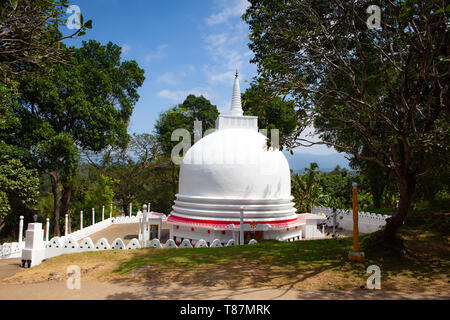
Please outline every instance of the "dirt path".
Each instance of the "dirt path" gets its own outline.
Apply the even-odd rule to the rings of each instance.
[[[22,259],[18,258],[13,258],[11,259],[4,259],[0,260],[0,280],[4,279],[8,277],[12,276],[21,270],[20,264]]]
[[[0,285],[0,299],[27,300],[31,299],[40,300],[65,300],[69,299],[80,300],[144,300],[148,299],[193,300],[248,300],[252,299],[259,300],[293,300],[312,299],[316,300],[329,299],[355,300],[378,299],[450,299],[450,295],[442,293],[394,292],[375,290],[335,291],[301,290],[289,289],[258,288],[234,289],[172,284],[165,286],[158,286],[142,283],[128,282],[124,283],[82,282],[79,290],[68,290],[65,281],[48,281],[48,282],[29,284],[10,284]]]

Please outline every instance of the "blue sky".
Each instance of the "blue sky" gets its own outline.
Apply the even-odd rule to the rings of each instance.
[[[245,91],[250,81],[256,74],[256,65],[250,63],[253,54],[248,47],[248,25],[240,19],[248,4],[246,0],[194,0],[170,1],[148,0],[77,0],[69,3],[79,7],[85,20],[93,19],[93,28],[79,39],[65,41],[70,45],[79,46],[83,40],[93,39],[105,44],[110,41],[122,47],[122,56],[124,60],[136,60],[140,67],[144,69],[146,78],[144,84],[139,90],[140,100],[135,106],[129,128],[129,133],[152,133],[158,114],[177,104],[182,103],[188,94],[203,95],[219,108],[220,112],[226,112],[230,105],[234,73],[239,69],[241,92]],[[296,150],[310,153],[329,154],[335,151],[324,146],[316,146]],[[62,33],[67,34],[74,31],[62,26]]]

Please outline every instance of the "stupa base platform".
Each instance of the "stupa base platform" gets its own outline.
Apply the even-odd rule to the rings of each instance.
[[[227,220],[195,219],[181,216],[177,214],[171,213],[166,221],[170,226],[170,238],[177,243],[181,243],[185,239],[189,239],[193,245],[199,240],[203,238],[209,245],[217,238],[224,246],[230,239],[234,239],[235,243],[239,243],[240,220]],[[249,220],[245,219],[243,227],[245,243],[253,239],[259,241],[265,239],[274,239],[280,241],[296,241],[304,239],[321,238],[323,234],[311,234],[310,229],[310,220],[318,215],[308,214],[299,214],[290,219],[278,220]],[[314,227],[317,230],[316,224]]]

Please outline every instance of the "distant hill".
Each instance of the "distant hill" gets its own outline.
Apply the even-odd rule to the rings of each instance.
[[[319,166],[320,171],[325,172],[331,171],[338,165],[342,168],[346,169],[351,170],[349,166],[349,161],[345,158],[345,154],[341,153],[332,154],[324,155],[320,155],[304,153],[294,153],[292,156],[288,151],[283,151],[287,159],[291,169],[295,172],[299,173],[303,172],[303,169],[309,167],[311,162],[316,162]]]

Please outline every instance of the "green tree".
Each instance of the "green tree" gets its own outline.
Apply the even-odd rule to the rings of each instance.
[[[106,175],[115,181],[112,185],[112,189],[115,199],[120,202],[125,215],[129,215],[129,204],[132,203],[135,210],[139,210],[141,204],[149,202],[150,196],[145,191],[151,184],[158,184],[158,182],[153,180],[154,177],[152,173],[155,167],[159,166],[162,158],[159,144],[155,137],[149,134],[134,134],[129,144],[126,148],[111,148],[104,153],[99,169]]]
[[[447,93],[449,80],[448,65],[448,9],[443,1],[429,0],[425,1],[405,0],[383,2],[380,6],[382,13],[379,30],[367,27],[367,7],[378,2],[337,0],[333,1],[289,0],[275,2],[268,0],[252,0],[244,16],[251,29],[250,47],[256,55],[253,62],[257,63],[261,81],[273,91],[291,95],[303,107],[306,100],[310,106],[308,113],[315,126],[321,127],[320,137],[328,144],[357,158],[374,162],[395,178],[400,196],[399,205],[394,215],[388,219],[384,234],[386,240],[394,240],[398,228],[403,224],[420,178],[426,171],[427,159],[432,158],[435,152],[449,156],[448,140],[450,136]],[[370,151],[371,156],[362,155],[363,146]]]
[[[192,95],[188,95],[184,102],[160,114],[155,126],[155,135],[160,144],[162,153],[166,158],[165,164],[171,173],[172,197],[173,199],[178,189],[178,166],[171,161],[171,155],[172,149],[180,142],[176,141],[172,141],[172,133],[177,129],[186,129],[190,133],[191,139],[191,145],[193,145],[195,138],[199,133],[194,133],[194,125],[195,121],[200,121],[202,125],[202,135],[206,130],[215,128],[215,121],[219,114],[216,106],[211,104],[211,102],[202,96],[198,97]]]
[[[194,121],[201,121],[202,125],[202,133],[207,130],[215,128],[215,122],[219,114],[216,106],[211,104],[211,102],[202,96],[198,97],[192,95],[188,95],[184,102],[160,114],[155,126],[155,133],[156,137],[160,143],[163,154],[167,157],[170,157],[173,148],[179,141],[172,141],[172,133],[177,129],[184,129],[188,130],[191,136],[191,146],[194,142]]]
[[[0,51],[0,68],[1,82],[9,79],[11,74],[18,75],[29,73],[28,65],[39,66],[41,70],[46,68],[46,63],[64,62],[66,58],[66,53],[60,49],[58,44],[64,39],[73,38],[85,34],[87,28],[92,28],[92,20],[84,22],[82,15],[80,28],[70,35],[63,37],[58,28],[65,23],[63,18],[66,14],[66,9],[68,5],[68,0],[7,0],[0,2],[0,28],[1,32]]]
[[[23,123],[20,115],[16,113],[17,109],[17,90],[20,81],[20,77],[25,75],[32,76],[49,72],[49,64],[58,62],[67,63],[67,49],[60,47],[60,41],[67,38],[74,37],[84,34],[87,28],[92,28],[92,21],[82,22],[79,29],[69,36],[63,37],[57,28],[65,22],[63,18],[68,2],[64,0],[59,1],[49,0],[10,0],[0,2],[0,28],[1,32],[0,51],[0,142],[2,153],[1,165],[3,174],[0,178],[3,182],[0,186],[0,194],[2,194],[2,209],[6,215],[0,218],[0,226],[3,234],[11,233],[11,228],[15,234],[18,215],[24,215],[26,219],[33,214],[31,206],[36,203],[37,189],[37,171],[33,170],[34,162],[30,154],[30,149],[25,146],[16,131],[27,130],[28,123]],[[15,185],[11,185],[13,178],[21,183]],[[17,176],[13,177],[9,175],[14,172]]]
[[[292,175],[292,193],[294,197],[294,202],[296,203],[296,207],[299,212],[311,212],[311,207],[317,205],[319,200],[322,193],[322,190],[318,182],[320,174],[318,163],[310,163],[310,168],[305,168],[305,173],[301,175],[297,174]]]
[[[128,142],[127,128],[133,108],[139,97],[137,90],[145,79],[143,70],[139,68],[135,61],[120,61],[121,48],[111,42],[104,46],[96,41],[83,42],[82,47],[75,50],[69,64],[55,64],[50,75],[35,77],[25,77],[21,80],[19,105],[15,111],[20,117],[25,129],[20,132],[22,140],[30,149],[37,149],[33,154],[41,171],[51,175],[54,198],[55,233],[59,236],[60,195],[59,184],[63,185],[63,214],[70,214],[70,198],[72,191],[73,180],[77,172],[80,150],[98,152],[110,145],[125,146]]]
[[[20,119],[13,112],[13,106],[14,102],[11,95],[11,90],[0,83],[0,148],[1,152],[0,157],[0,231],[1,237],[8,238],[17,236],[18,216],[23,215],[28,221],[32,215],[31,211],[36,202],[38,191],[39,181],[37,171],[31,167],[27,150],[10,143],[14,141],[14,129],[21,126]]]
[[[259,129],[266,129],[269,139],[272,129],[279,129],[279,143],[281,150],[284,147],[291,147],[291,144],[301,132],[302,128],[299,124],[305,116],[302,109],[295,111],[295,105],[293,100],[286,100],[286,97],[282,98],[278,96],[274,96],[260,84],[254,82],[242,95],[242,104],[245,115],[249,115],[258,116],[258,125]]]

